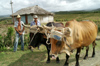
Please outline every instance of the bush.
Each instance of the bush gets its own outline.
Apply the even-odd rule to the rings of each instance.
[[[3,42],[2,38],[3,39],[2,35],[0,35],[0,36],[0,48],[4,47]]]
[[[98,32],[100,32],[100,26],[98,26]]]
[[[25,35],[24,39],[25,37],[24,43],[27,47],[28,46],[30,42],[29,38],[29,34]]]
[[[7,37],[10,38],[13,36],[14,29],[12,27],[8,27]]]
[[[9,46],[9,47],[13,45],[13,37],[14,29],[11,27],[8,28],[7,36],[4,36],[4,41],[5,47]]]
[[[3,39],[4,40],[2,35],[0,35],[0,50],[6,50],[5,44],[3,43]]]

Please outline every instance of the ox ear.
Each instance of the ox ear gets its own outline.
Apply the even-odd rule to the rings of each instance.
[[[65,27],[64,30],[64,35],[65,35],[69,37],[73,36],[72,35],[72,29],[68,27]]]

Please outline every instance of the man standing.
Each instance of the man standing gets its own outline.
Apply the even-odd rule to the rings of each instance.
[[[24,24],[22,20],[21,22],[21,16],[19,15],[18,14],[16,20],[17,18],[17,20],[14,25],[15,30],[16,32],[16,36],[14,46],[14,52],[18,51],[17,50],[18,42],[20,36],[21,42],[21,50],[24,51],[24,26],[21,24]]]
[[[33,20],[30,25],[31,26],[36,25],[40,26],[41,25],[39,19],[38,21],[38,16],[36,15],[34,15]],[[35,33],[31,33],[30,31],[30,42],[32,38],[34,34]],[[38,48],[39,50],[39,47]]]

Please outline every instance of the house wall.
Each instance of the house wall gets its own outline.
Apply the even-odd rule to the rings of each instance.
[[[42,23],[54,22],[52,21],[54,21],[54,17],[50,15],[47,16],[37,15],[38,16],[38,20]],[[28,17],[28,23],[30,24],[33,20],[33,16],[31,15],[27,15]],[[21,16],[21,20],[25,23],[26,23],[25,18],[25,16]],[[15,16],[15,20],[16,22],[16,18]]]
[[[25,18],[25,16],[21,16],[21,22],[22,20],[25,24],[26,23]]]
[[[28,23],[30,24],[33,20],[33,16],[29,15],[28,16]]]
[[[53,22],[54,20],[53,16],[42,16],[42,18],[41,22],[44,23]]]
[[[43,23],[47,23],[49,18],[47,17],[49,16],[43,16],[43,20],[42,21]]]
[[[54,17],[52,16],[48,16],[48,22],[53,22],[54,21]]]

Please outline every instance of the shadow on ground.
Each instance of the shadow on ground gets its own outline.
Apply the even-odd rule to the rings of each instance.
[[[8,65],[9,66],[63,66],[65,61],[65,59],[61,59],[60,62],[61,63],[56,63],[56,61],[55,60],[51,60],[51,62],[47,64],[45,58],[46,60],[46,51],[42,51],[44,52],[31,52],[23,55],[16,61]],[[70,63],[75,61],[75,58],[72,59],[71,58],[69,63]],[[45,61],[44,62],[44,60],[45,60]]]

